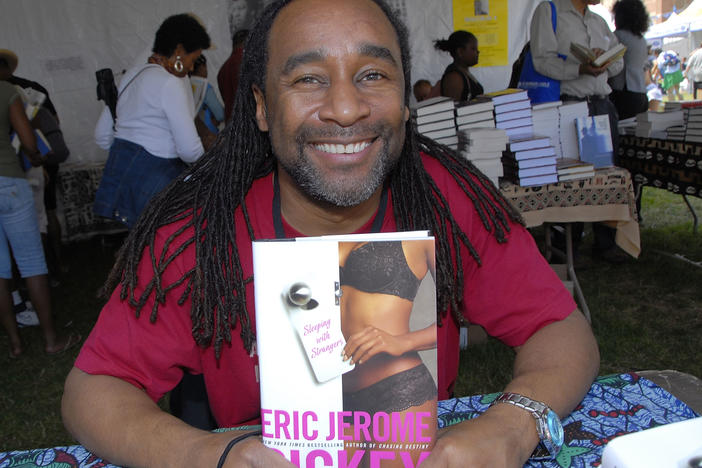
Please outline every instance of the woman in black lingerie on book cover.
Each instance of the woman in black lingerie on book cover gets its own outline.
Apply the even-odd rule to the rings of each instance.
[[[403,418],[409,413],[428,412],[436,418],[437,389],[434,379],[417,352],[436,348],[436,322],[416,331],[410,331],[410,317],[419,286],[428,271],[434,276],[435,263],[433,242],[429,240],[405,241],[339,242],[340,279],[342,292],[340,304],[342,332],[347,342],[343,356],[356,364],[355,369],[343,375],[344,411],[401,413]],[[432,422],[428,433],[422,433],[434,440],[436,431],[436,423]],[[409,451],[415,465],[423,450]],[[405,466],[396,458],[397,465],[383,461],[383,466]],[[346,447],[349,458],[353,455],[354,447]],[[433,319],[436,313],[433,309],[428,315]]]

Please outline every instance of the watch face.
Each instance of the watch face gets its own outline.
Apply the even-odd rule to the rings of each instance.
[[[557,415],[554,411],[548,411],[547,416],[547,423],[548,429],[551,435],[551,439],[554,446],[559,448],[563,445],[564,439],[564,435],[562,425]]]

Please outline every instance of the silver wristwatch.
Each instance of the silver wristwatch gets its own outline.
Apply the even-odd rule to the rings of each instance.
[[[555,459],[561,448],[564,442],[564,436],[562,424],[557,414],[545,404],[516,393],[504,392],[492,404],[509,403],[527,411],[535,418],[540,442],[531,456],[532,459],[546,458]]]

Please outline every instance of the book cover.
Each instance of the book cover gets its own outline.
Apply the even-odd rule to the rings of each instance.
[[[524,100],[520,100],[511,102],[495,106],[494,111],[496,115],[502,113],[531,108],[531,101],[528,99]]]
[[[524,187],[528,186],[543,185],[558,182],[558,177],[555,172],[551,174],[532,176],[534,177],[527,177],[514,179],[514,182],[519,185]]]
[[[421,133],[425,136],[432,139],[436,139],[448,137],[456,135],[456,126],[451,126],[450,128],[446,128],[439,130],[428,132]]]
[[[482,128],[495,129],[495,123],[494,119],[490,118],[489,119],[462,124],[457,127],[458,130],[461,131],[472,129]]]
[[[554,156],[556,155],[555,148],[552,146],[546,146],[544,147],[514,151],[508,152],[504,154],[518,161],[543,157]]]
[[[450,98],[442,96],[438,96],[418,102],[415,108],[415,112],[418,117],[428,114],[449,110],[453,110],[455,107],[454,101]]]
[[[527,91],[522,89],[516,88],[509,88],[502,90],[484,94],[483,96],[492,99],[493,103],[496,107],[503,104],[518,101],[528,100],[528,96]]]
[[[511,157],[507,156],[503,157],[502,161],[505,166],[510,166],[516,169],[523,169],[550,165],[554,165],[558,162],[554,154],[550,156],[545,156],[537,158],[517,160]]]
[[[511,151],[516,152],[532,149],[550,147],[550,137],[536,136],[531,136],[529,137],[524,137],[512,139],[509,141],[508,146]]]
[[[434,122],[418,125],[417,128],[418,132],[426,134],[428,132],[436,131],[438,130],[442,130],[446,128],[451,128],[455,127],[455,123],[452,117],[448,120],[442,120]]]
[[[517,127],[527,126],[527,125],[531,126],[533,124],[531,116],[518,119],[514,119],[501,121],[496,123],[496,128],[505,129],[505,130]]]
[[[581,44],[575,43],[571,43],[570,48],[571,53],[582,63],[587,64],[591,64],[596,67],[601,67],[623,56],[627,49],[624,45],[620,43],[598,56],[589,48]]]
[[[455,122],[457,126],[478,121],[493,120],[493,113],[490,109],[489,111],[480,112],[471,114],[457,115],[455,118]]]
[[[551,164],[546,165],[526,168],[518,168],[512,165],[508,164],[503,165],[505,173],[516,177],[521,180],[522,179],[543,175],[556,174],[556,166],[555,162]]]
[[[451,109],[443,111],[425,115],[419,116],[415,116],[415,122],[419,125],[430,123],[443,120],[450,120],[454,118],[454,113]]]
[[[575,122],[578,140],[578,148],[580,156],[580,160],[591,163],[597,168],[613,166],[613,150],[609,122],[609,118],[607,114],[601,115],[577,118]]]
[[[469,101],[464,101],[457,103],[456,107],[455,112],[457,116],[466,115],[480,112],[491,111],[493,110],[494,106],[492,99],[485,97],[479,97]]]
[[[595,176],[595,172],[593,168],[593,170],[585,172],[580,172],[568,174],[558,174],[558,181],[563,182],[573,180],[585,179],[590,178]]]
[[[25,154],[21,150],[21,144],[18,136],[14,131],[11,135],[11,144],[20,158],[20,163],[24,171],[28,170],[32,167],[31,163]],[[46,155],[52,151],[51,146],[42,131],[38,129],[34,129],[37,147],[42,158],[46,157]]]
[[[509,112],[500,113],[495,115],[495,119],[497,123],[504,121],[512,120],[530,117],[533,117],[532,109],[527,108],[523,109]]]
[[[562,175],[567,175],[577,173],[586,173],[594,171],[594,164],[586,162],[577,159],[567,158],[562,158],[557,161],[557,168],[559,176]]]
[[[408,232],[361,235],[333,236],[253,242],[254,286],[261,399],[262,442],[299,467],[385,466],[394,460],[395,466],[416,466],[427,457],[433,446],[437,429],[436,344],[436,316],[434,274],[434,239],[425,232]],[[374,336],[383,336],[394,346],[378,349]]]
[[[533,134],[533,125],[528,125],[516,127],[504,129],[506,133],[509,138],[519,138],[529,136]]]

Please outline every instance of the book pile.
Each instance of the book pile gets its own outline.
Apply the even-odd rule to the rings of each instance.
[[[531,136],[509,140],[508,150],[503,153],[502,161],[504,169],[504,178],[520,186],[527,186],[540,185],[558,182],[556,163],[556,157],[554,148],[549,137],[545,136]]]
[[[636,115],[636,120],[637,124],[636,128],[635,135],[639,137],[645,137],[663,139],[667,139],[667,129],[671,127],[685,127],[685,121],[683,109],[672,110],[661,112],[647,111]]]
[[[560,139],[560,119],[559,108],[562,104],[562,101],[555,101],[532,105],[533,131],[535,135],[549,136],[555,151],[556,156],[560,158],[562,153]]]
[[[702,107],[692,107],[683,109],[686,121],[684,136],[682,139],[689,142],[702,142]]]
[[[486,97],[479,97],[469,101],[457,103],[455,110],[455,124],[458,132],[474,128],[495,128],[495,121],[493,112],[494,106],[492,100]]]
[[[454,101],[450,97],[437,96],[420,102],[414,107],[413,112],[418,132],[437,142],[456,149],[458,141],[456,135],[456,127],[454,111],[455,105]]]
[[[636,125],[637,125],[636,121],[636,117],[629,117],[631,118],[623,119],[619,120],[617,126],[618,133],[621,135],[635,135]]]
[[[460,130],[458,135],[459,141],[459,154],[471,162],[497,186],[499,185],[499,177],[503,177],[503,167],[501,159],[504,150],[507,148],[508,138],[504,130],[492,128],[467,128],[469,129]]]
[[[532,135],[533,133],[533,124],[531,108],[531,103],[526,90],[514,88],[509,88],[504,90],[486,94],[484,95],[491,99],[494,105],[495,121],[495,127],[504,130],[509,138],[515,138]]]
[[[588,117],[589,113],[586,101],[570,101],[559,106],[559,121],[560,123],[559,134],[561,149],[561,157],[566,158],[578,159],[579,152],[578,147],[578,136],[575,125],[576,118]]]
[[[563,158],[558,160],[556,164],[557,168],[558,180],[559,182],[585,178],[595,177],[595,169],[593,164],[576,159]]]

